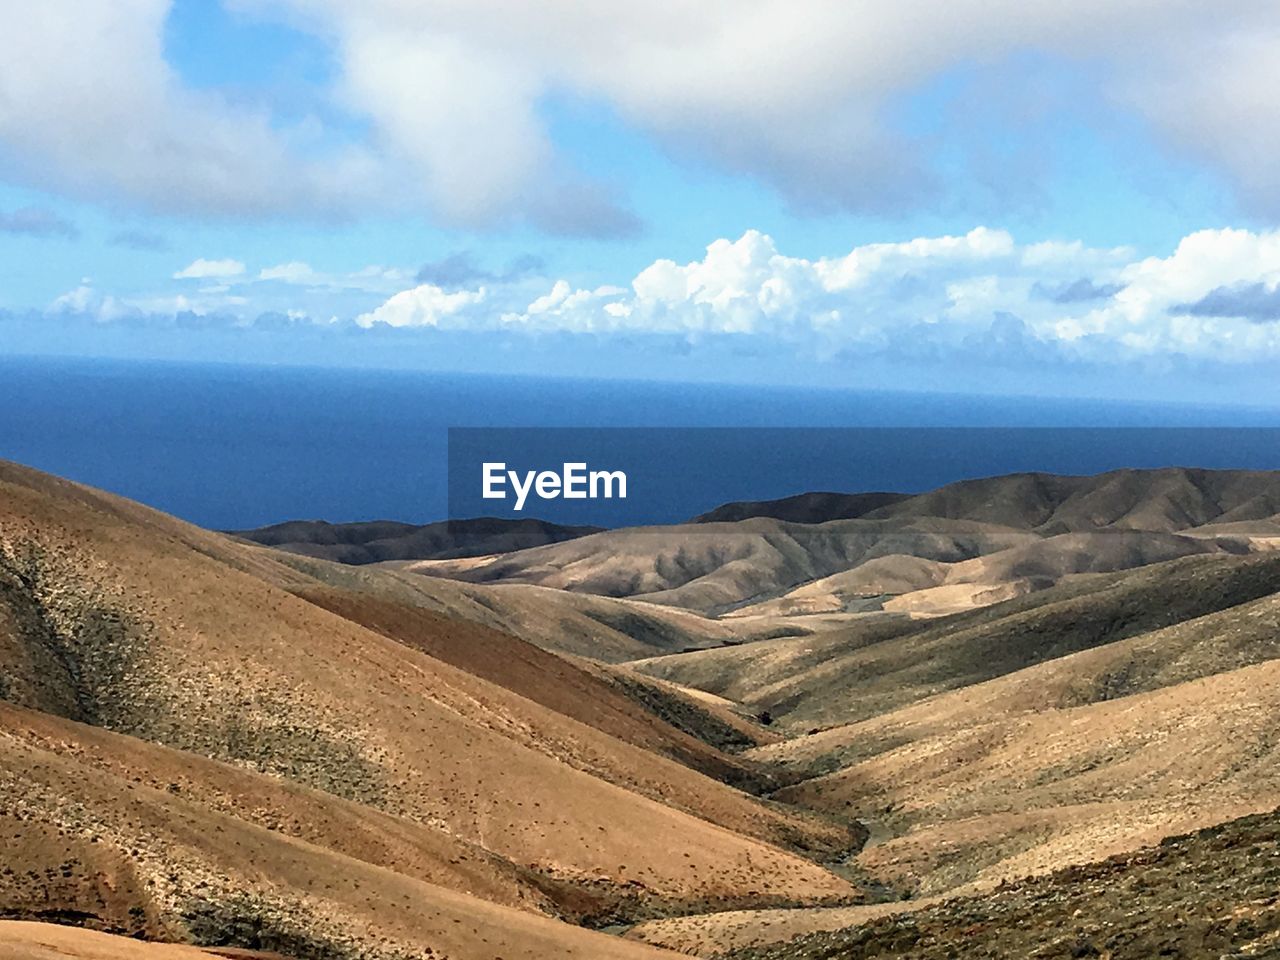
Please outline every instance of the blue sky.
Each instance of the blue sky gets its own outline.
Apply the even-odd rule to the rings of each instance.
[[[1280,354],[1280,175],[1268,159],[1279,145],[1280,15],[1271,4],[1234,0],[1212,10],[1147,0],[1077,1],[1041,10],[1007,0],[886,4],[829,0],[622,4],[296,0],[125,0],[98,10],[67,0],[0,11],[0,351],[568,373],[930,389],[941,376],[964,389],[1271,400],[1269,370]]]

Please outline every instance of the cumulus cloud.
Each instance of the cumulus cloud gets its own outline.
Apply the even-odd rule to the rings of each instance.
[[[465,316],[469,309],[481,303],[486,299],[486,290],[449,292],[431,284],[424,284],[395,295],[373,311],[361,315],[356,318],[357,325],[368,328],[380,323],[391,327],[440,326],[442,321],[452,318]]]
[[[863,355],[935,361],[979,357],[1040,363],[1050,359],[1107,364],[1177,358],[1230,363],[1280,359],[1280,231],[1202,230],[1184,237],[1167,256],[1138,257],[1128,248],[1095,248],[1073,243],[1021,243],[1006,230],[978,227],[966,233],[860,245],[840,254],[811,258],[791,255],[760,230],[715,240],[693,261],[655,260],[624,283],[581,285],[516,262],[501,270],[486,270],[466,256],[433,265],[420,283],[412,270],[374,266],[349,273],[327,274],[302,261],[288,261],[249,273],[241,262],[198,260],[179,273],[180,282],[151,293],[109,296],[85,282],[60,298],[51,309],[101,320],[171,318],[180,312],[248,325],[263,315],[318,318],[348,329],[426,329],[491,335],[493,344],[521,344],[521,337],[590,336],[625,344],[629,338],[668,344],[734,343],[733,351],[770,355],[779,351],[826,359]]]
[[[243,262],[231,258],[212,260],[199,258],[174,274],[173,279],[222,279],[238,277],[244,274],[246,269]]]
[[[1143,0],[1079,0],[1070,4],[1033,4],[1018,0],[905,0],[892,4],[868,0],[730,0],[531,4],[500,0],[367,0],[227,0],[238,13],[276,18],[332,44],[336,73],[325,110],[295,122],[257,104],[186,85],[165,57],[164,28],[172,0],[123,0],[110,4],[44,0],[0,12],[0,168],[39,185],[183,214],[348,216],[369,211],[425,210],[453,223],[494,226],[525,219],[551,231],[618,235],[639,227],[613,185],[583,174],[553,136],[547,104],[556,100],[596,105],[648,135],[680,161],[691,158],[768,182],[801,208],[893,211],[938,199],[953,174],[933,161],[955,149],[893,122],[901,103],[957,70],[980,68],[1003,80],[985,88],[983,110],[998,115],[1030,53],[1051,61],[1085,65],[1097,99],[1136,113],[1178,149],[1226,172],[1259,206],[1280,211],[1280,125],[1271,91],[1280,83],[1280,7],[1271,0],[1226,0],[1221,4]],[[938,136],[962,136],[959,123]]]
[[[238,0],[243,7],[299,11],[340,38],[343,90],[351,107],[366,114],[440,201],[466,217],[503,205],[529,205],[529,182],[551,183],[565,172],[540,111],[547,96],[562,96],[605,105],[682,157],[696,156],[773,184],[801,208],[895,211],[933,198],[946,174],[931,163],[937,145],[893,124],[893,109],[904,99],[956,70],[978,66],[1004,79],[987,87],[982,109],[995,114],[1021,85],[1008,79],[1023,53],[1087,65],[1100,99],[1138,112],[1176,144],[1198,152],[1247,186],[1280,204],[1280,176],[1270,162],[1280,137],[1271,98],[1258,95],[1280,81],[1280,8],[1268,0],[1228,0],[1224,6],[1154,0],[1080,0],[1069,5],[1000,0],[905,0],[891,5],[870,0],[711,1],[697,5],[665,0],[642,4],[518,4],[505,0],[343,3],[339,0]],[[1133,37],[1141,37],[1142,56],[1134,56]]]
[[[530,282],[447,291],[437,284],[424,284],[398,294],[360,318],[359,324],[595,333],[614,335],[749,336],[763,342],[780,340],[828,354],[857,348],[889,352],[977,350],[1031,356],[1049,352],[1104,361],[1179,355],[1236,361],[1280,354],[1280,324],[1264,323],[1280,312],[1280,231],[1210,230],[1186,236],[1169,256],[1137,259],[1125,248],[1094,248],[1071,244],[1020,244],[1006,231],[979,227],[965,234],[859,246],[842,255],[813,259],[788,256],[765,234],[751,230],[736,240],[720,239],[709,244],[703,257],[685,264],[659,259],[639,272],[628,285],[579,288],[561,278],[530,291]]]
[[[0,233],[4,233],[40,237],[57,237],[65,239],[74,239],[80,234],[74,224],[50,210],[40,207],[23,207],[10,212],[0,211]]]
[[[234,104],[214,91],[185,87],[164,56],[164,31],[170,0],[122,0],[105,5],[71,0],[44,0],[35,4],[5,4],[0,21],[0,169],[38,185],[96,199],[124,200],[162,211],[221,215],[348,212],[373,199],[367,188],[379,164],[367,147],[347,144],[328,149],[303,127],[291,129],[260,109]]]

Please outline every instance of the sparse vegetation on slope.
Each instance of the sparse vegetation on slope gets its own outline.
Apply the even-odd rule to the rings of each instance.
[[[617,531],[456,566],[483,584],[426,577],[395,564],[352,567],[208,533],[115,497],[0,463],[0,714],[0,916],[75,925],[118,935],[312,959],[659,957],[655,944],[743,957],[1034,956],[1261,955],[1276,943],[1269,904],[1239,902],[1276,876],[1245,869],[1228,881],[1208,855],[1270,857],[1274,819],[1241,821],[1230,842],[1191,836],[1150,852],[1160,838],[1280,806],[1280,552],[1269,553],[1275,476],[1166,471],[1087,478],[1011,477],[870,505],[802,497],[778,510],[868,509],[867,518],[792,524],[767,517],[650,531]],[[118,940],[63,936],[64,955],[110,957]],[[30,944],[48,925],[0,925],[0,943]],[[1187,891],[1225,885],[1212,923]],[[1105,891],[1139,894],[1123,919],[1104,907]],[[625,940],[580,929],[640,922]],[[930,619],[950,606],[986,605]],[[1070,937],[1045,931],[1066,919]]]
[[[1238,605],[1280,590],[1280,557],[1279,553],[1253,556],[1195,556],[1114,574],[1090,575],[1023,598],[934,621],[857,626],[817,637],[772,641],[766,658],[744,650],[740,664],[734,651],[718,651],[644,661],[636,667],[655,676],[730,696],[757,710],[767,710],[795,731],[869,718],[938,693],[976,683],[1075,652],[1113,642]]]
[[[256,543],[303,555],[351,564],[365,564],[389,561],[448,559],[491,555],[559,542],[598,532],[598,527],[568,526],[535,519],[512,520],[488,517],[416,525],[392,521],[378,521],[334,524],[323,521],[290,521],[252,530],[236,531],[234,535]]]
[[[773,946],[742,948],[723,955],[723,960],[871,960],[875,958],[909,958],[913,960],[950,960],[957,957],[1002,960],[1009,958],[1147,960],[1158,957],[1210,960],[1275,957],[1280,942],[1280,815],[1268,812],[1169,839],[1150,849],[1008,885],[985,897],[953,900],[880,919],[873,919],[843,931],[821,932]]]

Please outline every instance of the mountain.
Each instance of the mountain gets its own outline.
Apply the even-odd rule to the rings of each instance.
[[[1213,523],[1265,520],[1280,513],[1280,472],[1168,468],[1150,470],[1125,469],[1092,476],[1060,476],[1036,472],[957,482],[871,511],[866,516],[878,519],[927,516],[972,520],[1051,534],[1108,528],[1174,532]]]
[[[773,600],[748,605],[731,612],[734,617],[791,617],[822,613],[856,612],[870,609],[933,615],[955,612],[1043,590],[1077,574],[1120,571],[1187,556],[1216,553],[1243,554],[1251,548],[1247,539],[1237,536],[1178,535],[1147,531],[1106,528],[1094,531],[1059,534],[962,561],[947,563],[909,555],[893,555],[864,562],[852,569],[802,585]]]
[[[1072,574],[1116,570],[1198,553],[1242,553],[1280,543],[1274,532],[1280,512],[1280,473],[1172,469],[1119,471],[1090,477],[1019,474],[957,483],[921,495],[817,493],[758,504],[728,504],[688,524],[606,531],[565,542],[485,558],[404,564],[404,570],[473,583],[519,583],[678,607],[713,617],[753,618],[736,626],[754,636],[777,632],[788,619],[805,634],[852,616],[882,612],[933,617],[1013,598],[1042,589]],[[758,513],[796,517],[796,523]]]
[[[560,525],[536,519],[474,518],[415,525],[393,521],[377,521],[333,524],[322,520],[290,521],[251,530],[235,531],[233,535],[257,543],[304,555],[353,564],[365,564],[394,560],[446,559],[491,555],[564,541],[600,531],[598,527]]]
[[[1089,478],[1001,477],[923,495],[913,515],[902,498],[857,518],[800,524],[769,517],[597,533],[489,558],[348,565],[198,529],[133,502],[0,462],[0,957],[241,956],[269,960],[375,960],[575,957],[625,960],[682,955],[795,958],[858,956],[1264,956],[1274,943],[1275,811],[1280,808],[1280,563],[1269,475],[1160,471]],[[435,567],[478,582],[422,575]]]
[[[560,669],[517,639],[341,594],[272,551],[195,528],[121,499],[8,464],[0,466],[0,699],[9,702],[0,721],[0,861],[12,866],[0,880],[5,915],[28,919],[71,917],[105,930],[209,943],[272,938],[294,957],[416,957],[429,945],[452,956],[630,956],[630,947],[568,926],[736,905],[858,899],[858,888],[807,858],[835,858],[862,842],[860,830],[835,819],[761,801],[670,758],[729,772],[745,769],[657,717],[646,717],[578,671]],[[364,581],[372,597],[398,575],[369,570]],[[467,652],[468,642],[496,645],[484,656]],[[587,716],[583,698],[599,701],[599,715]]]
[[[1170,532],[1208,524],[1261,520],[1280,515],[1280,474],[1269,472],[1176,468],[1126,469],[1090,476],[1067,476],[1039,473],[1024,473],[961,481],[921,494],[811,492],[769,501],[727,503],[690,522],[723,522],[765,517],[800,523],[824,523],[832,520],[867,517],[873,519],[935,517],[972,520],[1051,534],[1108,527]]]
[[[685,610],[645,602],[566,592],[546,587],[505,583],[476,585],[416,574],[418,563],[399,568],[394,565],[352,566],[263,549],[260,553],[301,576],[303,583],[373,593],[390,600],[437,612],[449,618],[482,624],[514,635],[560,654],[584,656],[615,663],[661,654],[723,645],[754,636],[755,627],[714,621]]]
[[[612,530],[560,544],[524,550],[479,562],[409,564],[403,569],[475,583],[522,583],[611,597],[627,597],[708,614],[723,613],[758,598],[772,596],[796,586],[886,555],[907,553],[929,559],[954,562],[1039,539],[1036,533],[970,521],[923,517],[904,520],[839,520],[818,524],[790,523],[762,517],[734,523],[708,523]]]
[[[748,751],[748,757],[778,763],[792,783],[773,795],[781,800],[861,818],[872,838],[851,864],[904,900],[876,905],[782,911],[750,910],[641,923],[631,935],[654,944],[739,957],[968,956],[1012,957],[1061,936],[1061,922],[1089,934],[1042,955],[1145,957],[1173,943],[1175,956],[1247,956],[1201,945],[1264,943],[1270,915],[1257,892],[1275,881],[1274,869],[1253,870],[1270,856],[1280,802],[1280,764],[1271,733],[1280,717],[1280,556],[1191,557],[1115,574],[1085,576],[1032,596],[937,620],[771,641],[657,661],[705,661],[675,674],[686,682],[717,688],[707,659],[745,658],[737,679],[722,690],[757,708],[769,702],[792,727],[819,717],[864,717]],[[1263,926],[1220,927],[1223,915],[1252,916]],[[1208,828],[1208,832],[1162,843],[1162,838]]]
[[[1115,573],[1087,575],[1031,595],[938,620],[871,622],[829,631],[814,637],[783,638],[762,643],[638,661],[632,666],[651,675],[730,698],[795,730],[867,718],[951,689],[968,686],[1033,665],[1238,606],[1280,591],[1280,552],[1249,556],[1213,555],[1189,557]]]
[[[1073,867],[1046,876],[1014,882],[987,896],[881,907],[838,908],[827,911],[801,911],[802,917],[744,918],[730,915],[705,919],[703,925],[729,929],[738,947],[716,955],[728,960],[860,960],[899,958],[941,960],[956,957],[1110,957],[1116,960],[1145,960],[1156,957],[1273,957],[1280,932],[1280,913],[1275,910],[1276,859],[1280,854],[1280,813],[1268,812],[1167,839],[1150,850],[1120,855],[1092,865]],[[673,938],[661,922],[632,933],[659,942],[688,944],[688,938]],[[807,927],[813,931],[792,940],[784,935]],[[692,927],[689,921],[669,921],[671,927]]]
[[[783,498],[764,501],[743,501],[726,503],[692,519],[690,523],[708,523],[733,522],[760,517],[772,518],[792,523],[823,523],[831,520],[859,518],[874,510],[908,499],[910,495],[886,492],[856,493],[808,492]]]
[[[306,600],[395,640],[625,742],[668,757],[722,781],[746,783],[761,779],[758,771],[692,735],[670,725],[620,689],[620,680],[506,634],[483,625],[451,620],[433,612],[368,594],[324,588],[298,592]],[[764,738],[738,729],[735,742],[742,746],[759,745]],[[715,721],[704,717],[694,721],[702,730]]]

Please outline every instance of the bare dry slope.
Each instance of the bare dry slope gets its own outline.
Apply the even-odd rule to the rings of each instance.
[[[12,466],[0,467],[0,592],[7,610],[4,696],[23,705],[281,777],[407,820],[444,826],[454,835],[593,899],[604,913],[691,909],[709,902],[851,896],[855,891],[830,873],[771,844],[784,843],[831,849],[856,841],[849,831],[767,805],[290,595],[264,578],[295,578],[299,590],[308,579],[247,548],[120,500]],[[652,836],[671,837],[671,844],[654,845]]]
[[[609,531],[569,542],[504,555],[483,563],[411,565],[406,569],[478,583],[522,583],[611,597],[631,597],[709,614],[723,613],[755,599],[776,596],[800,584],[848,569],[876,557],[902,553],[951,563],[1038,539],[1038,534],[964,520],[913,518],[902,520],[843,519],[820,524],[799,524],[758,517],[737,523],[706,523]]]
[[[749,631],[676,608],[644,602],[573,593],[545,587],[516,584],[471,584],[412,573],[413,566],[383,565],[357,567],[259,549],[260,555],[305,576],[305,585],[325,584],[440,613],[453,619],[473,622],[507,632],[551,651],[616,663],[664,653],[719,646],[751,635]]]
[[[1120,571],[1187,556],[1212,553],[1246,554],[1253,546],[1251,538],[1238,536],[1181,535],[1122,529],[1106,529],[1056,535],[951,564],[907,555],[879,557],[842,572],[799,586],[778,598],[736,609],[732,617],[792,617],[826,613],[853,613],[880,610],[905,613],[939,615],[985,605],[1048,588],[1075,574]]]
[[[285,522],[251,530],[235,531],[234,535],[246,540],[299,554],[353,564],[363,564],[394,560],[442,559],[490,555],[563,541],[596,532],[602,528],[566,526],[536,519],[507,519],[487,517],[417,525],[392,521],[376,521],[349,523],[329,523],[322,520]]]
[[[1269,597],[1232,610],[1046,663],[973,687],[957,690],[854,725],[759,750],[800,768],[836,770],[780,791],[789,801],[876,818],[894,837],[863,852],[858,862],[882,880],[932,892],[1085,862],[1153,842],[1170,833],[1192,829],[1280,805],[1280,761],[1272,731],[1280,719],[1279,598]]]
[[[1168,838],[1156,848],[1012,884],[988,896],[924,904],[918,909],[768,946],[745,946],[724,955],[727,960],[828,960],[1006,958],[1148,960],[1154,956],[1209,960],[1275,957],[1280,939],[1280,914],[1275,893],[1280,882],[1280,819],[1275,812],[1243,818],[1188,835]]]
[[[352,621],[362,625],[628,743],[672,759],[723,782],[763,787],[768,779],[751,764],[730,756],[659,718],[603,675],[514,637],[481,625],[451,620],[439,614],[365,594],[328,588],[301,592],[297,595]],[[690,700],[685,709],[692,711],[698,706]],[[743,746],[753,742],[743,735]],[[702,717],[702,725],[713,721]]]
[[[783,762],[798,772],[824,772],[856,764],[905,743],[940,737],[1029,713],[1065,709],[1145,693],[1280,658],[1280,592],[1159,629],[1035,665],[989,681],[928,698],[880,716],[779,743],[757,752],[775,762]]]
[[[888,492],[846,493],[824,492],[807,492],[797,495],[765,501],[737,501],[724,504],[692,519],[691,523],[733,522],[760,517],[771,518],[793,523],[823,523],[831,520],[859,518],[874,510],[906,499],[911,495]]]
[[[328,799],[285,787],[274,789],[304,801],[299,808],[280,812],[293,828],[255,823],[236,815],[273,788],[270,778],[244,774],[252,792],[243,799],[183,755],[137,743],[141,757],[114,736],[36,715],[34,735],[11,710],[0,750],[0,916],[58,921],[146,939],[272,950],[295,960],[407,960],[412,957],[450,957],[489,960],[493,957],[650,957],[617,940],[524,910],[498,905],[341,852],[316,840],[338,840],[344,827],[366,827],[362,835],[346,841],[349,849],[364,850],[371,839],[399,867],[412,862],[407,849],[429,831],[366,814],[365,818]],[[106,940],[65,932],[55,940],[70,949],[110,949]],[[340,814],[317,825],[303,822],[309,813]],[[89,737],[86,757],[77,735],[83,730]],[[175,777],[166,787],[152,781],[157,775]],[[467,870],[444,861],[440,870]],[[12,945],[15,930],[4,925]]]
[[[1051,589],[979,610],[912,625],[892,622],[834,631],[828,635],[773,641],[763,650],[757,645],[641,661],[635,667],[652,675],[739,699],[755,711],[768,711],[793,730],[844,723],[888,712],[933,694],[981,682],[1029,666],[1241,604],[1280,590],[1280,553],[1251,556],[1193,556],[1118,573],[1082,575]]]
[[[1090,476],[1065,476],[1037,473],[1018,474],[958,482],[869,512],[867,518],[943,517],[994,523],[1049,535],[1107,527],[1172,533],[1205,524],[1264,519],[1280,512],[1280,472],[1168,468],[1152,470],[1127,469]]]
[[[45,923],[18,921],[0,921],[0,960],[210,960],[215,957],[234,958],[241,960],[289,960],[275,953],[234,949],[230,950],[207,950],[183,944],[149,943],[114,935]]]

